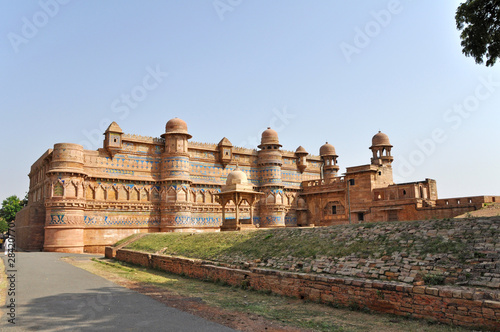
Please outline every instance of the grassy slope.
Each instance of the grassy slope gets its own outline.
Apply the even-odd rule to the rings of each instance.
[[[457,226],[463,220],[449,220],[390,223],[382,223],[314,228],[272,229],[244,232],[203,233],[193,234],[184,233],[152,234],[144,237],[126,246],[126,248],[149,252],[157,252],[194,258],[232,262],[271,258],[284,258],[291,256],[298,258],[339,257],[354,255],[365,258],[376,258],[398,252],[417,252],[422,257],[428,254],[446,253],[456,255],[457,259],[464,260],[472,254],[471,249],[478,236],[487,236],[493,239],[500,236],[497,229],[486,229],[479,232],[472,232]],[[460,241],[448,239],[446,233],[451,230],[462,237]],[[439,232],[433,236],[428,236],[429,230]]]
[[[204,304],[224,310],[219,312],[207,311],[220,317],[219,323],[226,324],[223,317],[232,317],[231,322],[239,325],[231,327],[245,331],[262,330],[266,329],[273,330],[272,326],[267,326],[267,322],[263,322],[266,326],[261,329],[252,329],[256,325],[250,325],[246,328],[245,321],[260,319],[255,317],[247,318],[237,312],[247,313],[260,316],[274,321],[281,325],[289,325],[294,327],[311,329],[315,331],[343,331],[347,332],[370,331],[399,332],[400,331],[427,332],[464,332],[469,330],[463,328],[439,325],[428,322],[387,315],[381,315],[333,307],[277,296],[264,292],[250,291],[235,287],[224,286],[219,283],[206,282],[159,271],[143,268],[120,262],[111,262],[96,258],[91,261],[67,259],[71,263],[126,287],[131,287],[128,281],[137,282],[148,287],[155,286],[156,288],[144,293],[162,302],[178,308],[177,303],[182,302],[188,306],[191,301],[199,299],[203,306],[195,306],[194,311],[188,311],[197,315],[204,314]],[[141,287],[133,289],[139,291],[147,289]],[[183,296],[179,300],[176,295]],[[211,316],[201,316],[207,318]]]

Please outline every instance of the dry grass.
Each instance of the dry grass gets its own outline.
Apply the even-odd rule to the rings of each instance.
[[[458,227],[460,220],[432,220],[428,221],[392,223],[367,223],[356,225],[345,225],[315,228],[266,229],[242,232],[149,234],[125,246],[128,249],[154,253],[158,253],[233,263],[239,261],[251,261],[257,259],[265,260],[269,258],[282,259],[290,256],[300,259],[314,259],[320,256],[333,257],[343,257],[351,255],[364,258],[375,258],[401,251],[415,252],[424,257],[428,254],[453,254],[459,264],[467,260],[471,254],[471,249],[476,240],[474,236],[469,236],[460,241],[452,240],[444,240],[441,236],[429,237],[425,235],[425,231],[409,234],[408,230],[431,229],[445,229]],[[478,235],[498,236],[500,234],[490,234],[485,232]]]
[[[7,280],[7,275],[3,272],[5,271],[5,267],[4,263],[2,259],[0,259],[0,304],[2,307],[6,304],[7,288],[8,283]]]
[[[418,331],[468,331],[465,329],[441,325],[425,321],[410,320],[406,318],[362,312],[345,308],[334,308],[329,306],[307,302],[301,300],[279,296],[206,282],[114,261],[100,260],[83,262],[74,260],[74,264],[91,272],[116,282],[122,280],[141,284],[146,288],[152,286],[165,292],[163,296],[180,296],[186,299],[199,299],[199,302],[217,310],[235,312],[234,317],[254,319],[264,319],[274,323],[297,328],[303,331]],[[243,328],[239,329],[250,331],[257,329],[256,327]],[[197,312],[203,309],[197,308]]]

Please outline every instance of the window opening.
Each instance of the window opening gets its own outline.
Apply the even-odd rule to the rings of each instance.
[[[364,214],[363,212],[359,212],[358,215],[358,221],[364,221]]]

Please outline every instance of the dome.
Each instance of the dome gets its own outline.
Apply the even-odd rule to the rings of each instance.
[[[295,153],[298,154],[308,154],[308,153],[305,149],[304,147],[300,146],[296,149]]]
[[[185,121],[176,117],[176,118],[169,120],[166,125],[165,132],[167,134],[185,134],[189,136],[190,139],[192,136],[188,134],[187,125]]]
[[[239,184],[248,184],[248,180],[246,174],[237,166],[232,172],[228,174],[226,182],[226,185]]]
[[[390,143],[389,138],[388,136],[380,131],[375,135],[373,136],[372,141],[372,147],[381,146],[392,146]]]
[[[320,156],[335,156],[336,154],[335,147],[327,142],[322,146],[320,148]]]
[[[266,145],[271,144],[278,145],[282,146],[279,143],[278,134],[277,132],[269,127],[262,133],[261,140],[261,145]]]

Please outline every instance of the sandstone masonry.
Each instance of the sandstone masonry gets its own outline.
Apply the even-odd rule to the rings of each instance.
[[[80,144],[58,143],[44,153],[30,168],[29,204],[16,218],[16,244],[19,249],[70,252],[103,252],[105,247],[131,234],[159,232],[193,232],[305,226],[326,226],[340,224],[385,221],[420,220],[430,218],[448,218],[482,208],[485,204],[497,201],[500,197],[486,196],[445,199],[438,199],[436,181],[429,179],[417,182],[398,184],[394,183],[392,169],[392,146],[387,135],[380,132],[373,136],[370,148],[372,157],[369,164],[347,168],[345,175],[339,176],[338,156],[333,145],[326,143],[319,148],[319,156],[311,155],[301,145],[294,151],[283,150],[276,131],[268,127],[262,134],[261,143],[255,150],[236,147],[224,136],[218,144],[192,142],[186,123],[176,117],[166,123],[165,132],[157,137],[145,137],[126,133],[113,121],[104,134],[103,147],[95,151],[85,150]]]
[[[485,327],[496,330],[500,328],[500,290],[485,290],[461,287],[437,286],[415,286],[393,281],[378,281],[365,279],[332,277],[259,268],[239,269],[213,265],[213,262],[152,254],[120,249],[116,252],[116,259],[131,263],[184,275],[203,280],[223,281],[231,285],[248,287],[257,290],[268,290],[280,295],[290,296],[318,302],[344,306],[354,306],[380,312],[416,318],[430,319],[449,324],[476,327]],[[111,255],[113,250],[109,246],[106,250],[107,255]]]

